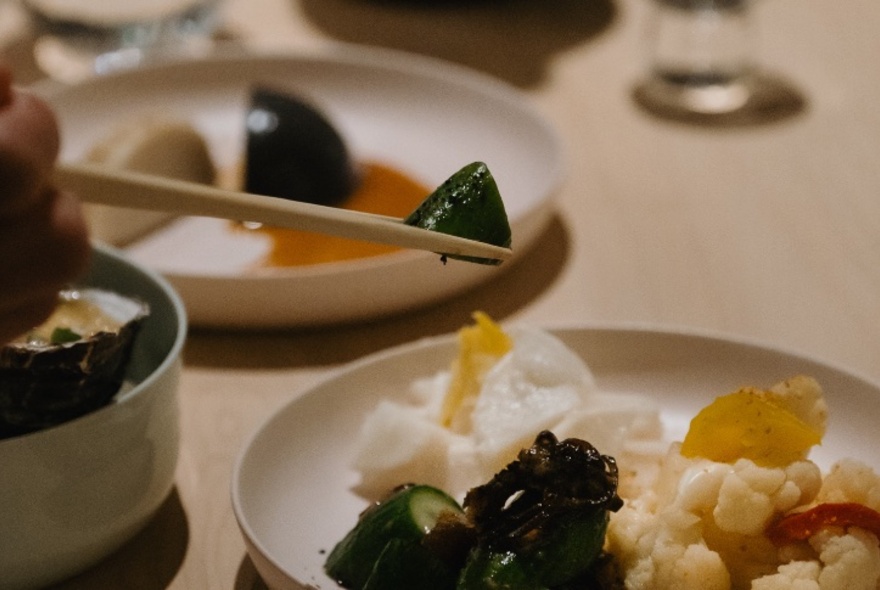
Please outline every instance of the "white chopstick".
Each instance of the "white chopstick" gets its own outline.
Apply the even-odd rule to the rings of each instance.
[[[206,185],[111,168],[93,164],[59,164],[55,172],[55,180],[63,188],[76,192],[83,202],[148,210],[173,212],[177,214],[259,222],[294,229],[447,254],[505,260],[513,254],[510,249],[407,225],[397,218],[221,189]]]

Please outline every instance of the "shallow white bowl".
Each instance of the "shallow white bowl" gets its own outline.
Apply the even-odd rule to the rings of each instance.
[[[109,554],[140,530],[164,501],[172,487],[179,446],[179,414],[177,393],[182,351],[187,325],[183,303],[166,281],[154,273],[136,265],[106,247],[96,246],[90,270],[78,284],[101,287],[140,298],[150,304],[151,312],[138,336],[126,378],[136,385],[118,397],[111,404],[82,417],[39,432],[0,441],[0,589],[41,587],[81,572]]]
[[[58,116],[64,142],[61,159],[75,162],[122,123],[157,115],[190,123],[206,140],[215,163],[222,169],[234,169],[243,159],[245,136],[244,125],[251,87],[262,83],[304,98],[322,109],[344,137],[356,161],[382,162],[433,188],[471,161],[484,160],[498,182],[513,232],[514,259],[496,268],[455,261],[443,266],[435,254],[408,250],[369,258],[296,267],[251,268],[254,250],[263,252],[255,235],[230,231],[226,221],[203,218],[183,218],[126,247],[128,256],[166,275],[185,301],[193,325],[248,328],[314,326],[368,320],[430,305],[498,277],[539,241],[553,214],[552,200],[564,174],[563,147],[556,131],[522,92],[488,76],[437,60],[377,48],[333,45],[317,51],[256,54],[221,53],[199,61],[171,61],[91,79],[79,85],[42,87]]]

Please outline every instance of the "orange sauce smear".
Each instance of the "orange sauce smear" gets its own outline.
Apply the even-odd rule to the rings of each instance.
[[[301,266],[378,256],[401,250],[397,247],[326,235],[268,226],[252,228],[236,223],[235,230],[253,232],[269,236],[272,241],[272,247],[261,267],[282,267]],[[404,218],[415,209],[431,191],[421,184],[389,166],[373,162],[362,163],[360,184],[354,193],[342,204],[340,208]]]

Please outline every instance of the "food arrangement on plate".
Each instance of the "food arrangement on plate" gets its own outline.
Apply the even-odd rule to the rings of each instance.
[[[808,456],[825,434],[828,410],[821,386],[813,377],[797,375],[765,389],[746,387],[721,395],[694,415],[682,441],[664,440],[657,405],[643,396],[598,391],[587,364],[546,331],[519,328],[508,334],[484,315],[476,314],[477,325],[460,330],[458,356],[450,369],[415,380],[405,400],[382,401],[365,417],[351,462],[360,476],[355,490],[372,505],[326,558],[327,573],[347,588],[570,589],[584,588],[669,589],[877,588],[880,577],[880,479],[870,466],[854,458],[839,457],[825,473]]]
[[[352,192],[363,183],[339,136],[319,112],[296,98],[283,93],[257,88],[252,95],[253,106],[248,114],[247,154],[244,163],[244,187],[233,186],[230,198],[244,199],[255,208],[254,217],[266,221],[259,214],[274,198],[316,205],[320,217],[332,213],[333,207],[350,205]],[[503,252],[491,255],[435,246],[443,262],[452,259],[487,265],[499,265],[504,255],[509,255],[512,234],[505,208],[494,177],[484,162],[473,162],[454,173],[404,217],[389,223],[396,233],[404,225],[497,247]],[[161,140],[169,129],[186,129],[185,125],[148,121],[140,125],[127,125],[128,133],[114,133],[111,140],[98,146],[97,153],[124,153],[132,157],[115,159],[122,169],[136,167],[126,172],[146,172],[147,183],[156,183],[167,171],[180,178],[198,178],[202,172],[214,168],[205,158],[206,148],[191,150],[190,143],[166,145]],[[357,244],[358,240],[327,236],[317,228],[312,232],[283,227],[269,227],[254,221],[229,221],[229,227],[238,231],[266,231],[288,248],[275,253],[272,258],[294,259],[325,255],[355,256],[370,255]],[[150,191],[146,198],[128,194],[122,203],[149,208],[157,194]],[[207,216],[216,208],[211,207],[228,195],[223,190],[207,198]],[[191,164],[186,158],[169,160],[168,148],[181,144],[176,155],[194,154]],[[90,191],[100,191],[101,186],[73,184],[88,202]],[[138,212],[123,208],[115,214],[121,224]],[[195,131],[173,135],[203,145]],[[374,225],[376,212],[364,210],[361,223]],[[88,171],[87,178],[103,178],[105,165]],[[202,190],[194,183],[183,183],[180,188]],[[392,192],[386,196],[397,203],[399,197]],[[170,205],[172,211],[181,206],[176,199]],[[108,214],[117,208],[103,206]],[[221,211],[213,216],[222,217],[229,211]],[[238,194],[239,189],[251,194]]]
[[[295,201],[398,217],[407,217],[422,201],[429,192],[424,186],[388,165],[370,161],[354,161],[344,139],[319,108],[290,93],[272,89],[265,85],[255,85],[249,92],[249,105],[240,122],[245,145],[239,158],[224,169],[214,163],[205,137],[186,120],[174,120],[155,114],[124,121],[97,142],[88,153],[87,161],[109,167],[216,186],[222,188]],[[225,223],[230,240],[235,235],[250,235],[267,246],[256,252],[248,266],[254,268],[298,266],[370,257],[395,251],[399,248],[241,220]],[[103,205],[87,204],[86,209],[93,231],[97,236],[117,245],[131,245],[170,224],[186,224],[186,220],[169,214]]]
[[[117,73],[64,88],[46,86],[42,91],[57,112],[63,137],[62,162],[86,162],[106,139],[118,142],[120,128],[132,134],[131,125],[156,125],[167,129],[160,134],[173,145],[159,167],[167,169],[188,159],[205,160],[193,143],[202,142],[213,170],[213,182],[224,188],[244,188],[248,117],[256,110],[255,89],[264,87],[296,98],[321,112],[343,138],[360,184],[343,206],[403,218],[435,187],[468,162],[485,161],[501,188],[518,256],[527,252],[551,218],[550,200],[561,176],[561,145],[552,128],[517,90],[477,73],[392,51],[342,47],[315,54],[220,54],[198,62],[168,61]],[[192,322],[197,325],[252,327],[317,325],[379,317],[432,303],[489,279],[500,270],[455,263],[438,272],[429,252],[390,252],[385,246],[333,244],[325,248],[324,238],[300,235],[288,244],[289,233],[202,217],[166,218],[146,231],[132,231],[124,248],[133,259],[165,274],[186,301]],[[345,284],[360,283],[372,297],[347,298]],[[111,222],[107,224],[117,235],[123,224]],[[154,142],[140,135],[141,146]],[[254,126],[266,117],[254,116]]]

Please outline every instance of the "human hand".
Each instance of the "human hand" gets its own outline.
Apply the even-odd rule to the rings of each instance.
[[[0,63],[0,345],[44,321],[55,307],[58,291],[84,271],[90,252],[87,231],[78,200],[71,194],[59,190],[52,183],[52,173],[59,148],[59,137],[56,121],[50,109],[36,97],[13,87],[11,72]]]

